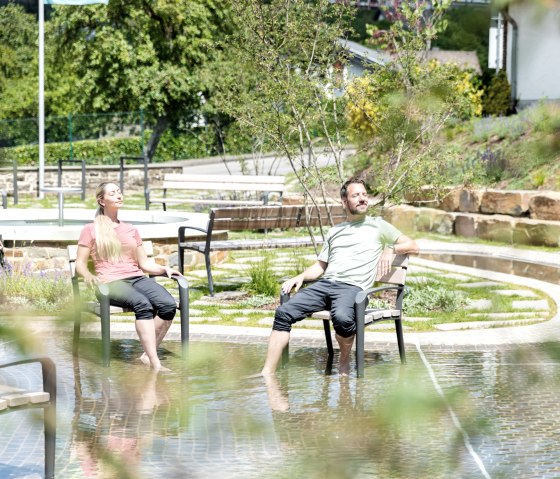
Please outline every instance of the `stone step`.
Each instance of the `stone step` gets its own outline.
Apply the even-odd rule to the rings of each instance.
[[[549,311],[548,301],[544,299],[540,300],[520,300],[512,301],[512,307],[517,309],[540,310]]]
[[[500,313],[471,313],[467,316],[472,317],[489,317],[497,319],[517,318],[521,317],[525,318],[532,317],[547,317],[549,313],[545,312],[528,312],[524,311],[524,312]]]
[[[528,290],[496,290],[495,293],[500,295],[509,296],[535,297],[539,297],[538,296],[534,291]]]
[[[456,285],[456,287],[465,288],[484,288],[501,286],[501,284],[497,282],[489,281],[476,281],[478,282],[466,283],[461,283]]]
[[[485,329],[500,326],[517,326],[525,324],[530,324],[543,321],[546,319],[534,318],[526,318],[524,319],[520,319],[505,321],[479,321],[469,322],[451,323],[435,324],[434,327],[441,331],[454,331],[468,329]]]

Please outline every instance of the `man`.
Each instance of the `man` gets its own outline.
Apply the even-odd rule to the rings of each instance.
[[[287,294],[293,289],[297,292],[301,287],[303,282],[321,279],[298,293],[276,310],[272,333],[269,339],[267,356],[261,374],[265,376],[274,374],[284,349],[289,342],[291,325],[320,310],[330,309],[332,320],[340,350],[339,374],[348,375],[351,350],[356,330],[354,314],[354,304],[356,293],[372,286],[378,272],[385,274],[390,271],[393,254],[418,253],[419,249],[417,243],[380,218],[367,216],[368,196],[363,179],[349,179],[342,187],[340,193],[342,202],[347,214],[347,221],[331,228],[316,262],[300,274],[282,283],[282,291]]]

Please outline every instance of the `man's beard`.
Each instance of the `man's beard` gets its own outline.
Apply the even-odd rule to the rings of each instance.
[[[348,212],[353,215],[357,215],[364,214],[367,212],[367,203],[361,203],[363,204],[359,204],[355,207],[352,207],[348,206]],[[360,212],[357,207],[366,206],[366,208],[364,212]]]

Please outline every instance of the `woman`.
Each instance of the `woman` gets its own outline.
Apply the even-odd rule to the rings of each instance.
[[[84,278],[87,285],[102,283],[108,284],[111,304],[132,309],[136,317],[136,330],[144,350],[140,360],[155,371],[170,371],[162,366],[157,355],[157,348],[166,334],[176,313],[177,305],[170,293],[153,279],[146,277],[145,273],[160,275],[181,275],[178,271],[149,260],[144,249],[138,231],[133,225],[119,221],[118,212],[123,205],[123,195],[115,183],[105,182],[99,185],[96,192],[98,208],[94,222],[85,226],[80,234],[76,262],[76,272]],[[88,270],[88,262],[90,255],[94,264],[96,276]]]

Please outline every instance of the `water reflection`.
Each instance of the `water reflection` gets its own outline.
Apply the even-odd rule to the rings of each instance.
[[[265,345],[192,343],[187,363],[178,360],[179,345],[165,353],[175,373],[155,377],[129,361],[138,354],[133,343],[114,341],[122,346],[109,371],[83,358],[74,370],[75,392],[70,407],[74,412],[72,439],[60,435],[60,450],[70,449],[73,454],[58,461],[60,477],[93,478],[107,477],[152,478],[215,477],[226,478],[288,477],[337,478],[373,477],[380,478],[410,477],[435,479],[482,477],[475,461],[467,452],[462,435],[449,414],[449,404],[493,477],[556,477],[550,472],[560,465],[560,454],[556,451],[559,410],[556,398],[560,376],[558,347],[502,351],[459,351],[428,350],[424,351],[448,402],[444,404],[419,356],[411,350],[408,364],[402,367],[392,345],[369,355],[364,379],[324,374],[328,366],[324,348],[294,347],[289,368],[279,371],[275,378],[246,378],[263,364]],[[62,382],[73,385],[73,380],[61,377]],[[531,450],[522,445],[531,442]],[[70,361],[66,355],[58,360]]]
[[[460,254],[419,254],[421,258],[452,264],[514,275],[536,279],[555,284],[560,284],[560,265],[557,267],[549,265],[535,263],[534,261],[528,262],[485,256],[475,256]]]
[[[157,415],[162,413],[167,414],[171,405],[171,401],[167,381],[164,375],[158,375],[140,366],[130,366],[126,372],[120,371],[100,370],[92,364],[81,369],[79,357],[74,359],[75,405],[74,409],[72,450],[80,465],[83,478],[138,478],[142,452],[150,447],[153,436],[157,429],[156,422]]]

